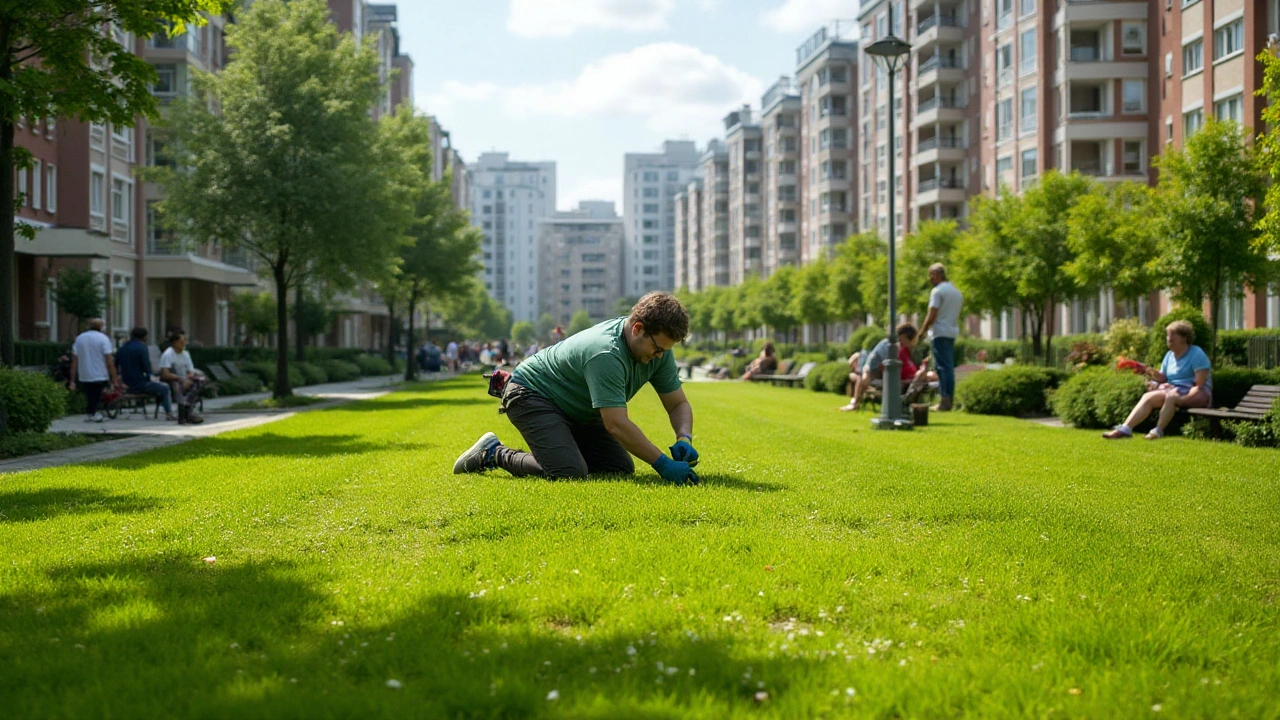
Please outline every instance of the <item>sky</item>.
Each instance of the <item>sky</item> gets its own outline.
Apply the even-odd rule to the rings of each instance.
[[[794,72],[795,49],[824,24],[857,16],[858,0],[397,0],[401,52],[412,56],[414,103],[422,112],[437,116],[466,162],[473,163],[481,152],[509,152],[513,160],[557,162],[558,209],[573,209],[581,199],[602,199],[621,204],[624,153],[658,151],[664,139],[694,139],[701,149],[710,138],[722,137],[722,117],[746,102],[758,110],[761,94],[781,76]]]

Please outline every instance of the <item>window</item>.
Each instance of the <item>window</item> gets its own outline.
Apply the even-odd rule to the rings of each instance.
[[[1023,90],[1020,94],[1020,100],[1021,104],[1020,113],[1020,132],[1027,133],[1035,132],[1037,128],[1037,88],[1033,87]]]
[[[1012,109],[1012,99],[999,100],[996,106],[997,142],[1004,141],[1012,137],[1013,124]]]
[[[1146,54],[1146,41],[1145,22],[1123,22],[1121,31],[1122,43],[1122,55],[1129,56],[1140,56]]]
[[[668,171],[666,178],[669,181],[679,181],[679,175],[678,171]]]
[[[655,198],[659,196],[659,192],[657,188],[651,187],[643,188],[642,195],[645,198]]]
[[[1024,179],[1036,176],[1038,173],[1037,163],[1038,159],[1038,152],[1036,148],[1021,151],[1021,177]]]
[[[1013,74],[1012,70],[1013,62],[1013,47],[1012,43],[1008,43],[997,48],[996,55],[997,80],[999,85],[1003,85],[1012,81]]]
[[[1229,98],[1216,102],[1214,106],[1214,115],[1217,120],[1229,120],[1241,123],[1243,119],[1242,95],[1236,95]]]
[[[126,126],[112,124],[112,137],[117,141],[127,144],[132,144],[133,132],[133,128]]]
[[[155,95],[162,96],[171,96],[177,93],[177,69],[176,65],[170,64],[157,64],[155,68],[157,75],[157,80],[152,87],[152,91]]]
[[[45,208],[48,213],[55,213],[57,210],[57,169],[55,165],[49,164],[46,168],[46,181]]]
[[[1184,141],[1189,138],[1203,126],[1203,111],[1199,109],[1184,113]]]
[[[1141,174],[1143,171],[1143,141],[1125,141],[1123,145],[1123,173],[1132,175]]]
[[[1214,33],[1214,60],[1218,61],[1243,51],[1244,30],[1243,23],[1243,17],[1216,29]]]
[[[42,170],[43,168],[41,160],[35,160],[32,170],[32,183],[31,188],[32,194],[31,201],[31,205],[34,209],[39,210],[43,203],[43,195],[44,183]]]
[[[1198,39],[1183,46],[1182,53],[1183,75],[1186,76],[1199,71],[1203,70],[1203,39]]]
[[[133,298],[132,287],[132,277],[113,273],[111,289],[111,324],[113,330],[125,329],[130,328],[133,324],[132,302]]]
[[[130,211],[132,202],[132,183],[124,179],[113,177],[112,182],[112,220],[114,224],[123,225],[129,225]]]
[[[997,176],[1002,175],[1002,174],[1011,170],[1013,165],[1013,158],[1010,154],[1009,156],[998,157],[996,164],[996,169],[995,169]]]
[[[91,173],[90,198],[90,211],[92,215],[101,216],[105,215],[104,205],[105,183],[105,175],[102,171],[94,170]]]
[[[24,168],[17,169],[17,190],[21,200],[20,205],[27,205],[30,201],[30,196],[28,193],[28,171]]]
[[[1020,15],[1028,15],[1035,12],[1036,4],[1036,0],[1020,0]]]
[[[1122,94],[1123,100],[1122,109],[1124,113],[1136,114],[1145,112],[1146,80],[1136,79],[1125,79],[1122,85]]]
[[[659,212],[658,204],[654,203],[644,204],[641,212],[648,213],[655,213]]]
[[[1035,70],[1037,62],[1037,42],[1035,29],[1031,29],[1021,33],[1019,46],[1020,50],[1019,61],[1019,71],[1021,75]]]
[[[659,179],[659,174],[656,172],[645,172],[643,175],[644,182],[657,182]]]

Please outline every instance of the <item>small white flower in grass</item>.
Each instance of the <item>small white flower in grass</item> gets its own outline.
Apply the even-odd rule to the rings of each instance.
[[[690,668],[688,672],[689,675],[692,676],[696,675],[696,669],[692,668]]]
[[[765,691],[762,690],[755,693],[753,698],[756,703],[765,703],[769,698],[769,694]]]
[[[594,674],[597,672],[597,668],[593,666],[588,669],[589,674]]]
[[[289,682],[292,684],[296,684],[298,682],[297,678],[290,678]]]
[[[546,695],[546,699],[548,702],[552,702],[556,701],[560,698],[560,694],[558,690],[553,689]]]
[[[209,556],[204,558],[203,557],[203,561],[208,564],[214,564],[217,560],[216,556]]]
[[[855,696],[856,692],[853,687],[848,687],[844,690],[847,697],[851,697]]]
[[[1154,704],[1152,707],[1152,711],[1155,712],[1159,712],[1163,709],[1161,704]]]
[[[238,649],[239,647],[238,643],[232,642],[234,643],[230,643],[229,648],[232,649]]]
[[[626,654],[630,656],[635,656],[637,651],[634,647],[629,645],[626,649]]]
[[[398,689],[402,688],[402,682],[396,679],[390,679],[386,681],[386,687],[393,689]]]

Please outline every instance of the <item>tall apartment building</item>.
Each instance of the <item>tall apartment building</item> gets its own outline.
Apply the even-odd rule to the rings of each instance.
[[[684,190],[675,196],[675,231],[676,235],[675,270],[675,287],[688,289],[696,292],[701,289],[702,274],[701,269],[701,242],[703,199],[703,183],[701,179],[694,179]]]
[[[758,122],[754,122],[751,107],[745,106],[726,115],[724,121],[726,133],[725,141],[728,157],[729,203],[729,281],[732,286],[741,283],[747,276],[763,274],[763,216],[762,191],[764,157],[763,150],[763,132]]]
[[[1032,15],[1018,27],[1003,26],[990,53],[983,49],[993,35],[989,26],[985,34],[980,31],[979,6],[957,0],[917,5],[912,18],[913,53],[910,59],[914,82],[908,103],[911,116],[905,146],[909,166],[899,163],[896,170],[911,177],[904,192],[913,201],[906,220],[913,229],[922,220],[959,218],[966,215],[968,195],[1006,183],[1016,190],[1039,175],[1037,139],[1044,136],[1036,122],[1048,114],[1039,112],[1038,88],[1047,86],[1040,73],[1052,78],[1052,72],[1038,58],[1042,44]],[[982,150],[997,143],[1019,156],[1018,171],[1004,164],[997,168],[994,154]],[[1019,39],[1016,68],[1013,50],[1004,42],[1013,36]],[[865,21],[863,28],[883,28],[886,18]],[[1016,134],[1012,106],[1019,102]],[[1015,146],[1029,148],[1025,155],[1011,149]],[[877,83],[883,80],[883,71],[876,68]],[[877,144],[877,166],[884,162]],[[1032,0],[1017,0],[1025,6]],[[998,96],[989,92],[998,87]],[[986,153],[993,156],[984,163]]]
[[[699,155],[694,141],[670,141],[663,142],[662,151],[657,153],[627,153],[624,158],[624,187],[623,214],[626,227],[625,258],[625,293],[629,296],[638,296],[654,290],[670,290],[675,288],[675,228],[673,199],[697,174]]]
[[[549,313],[561,326],[567,326],[575,312],[584,309],[595,323],[609,318],[615,304],[623,295],[623,256],[624,230],[622,218],[617,215],[614,203],[603,201],[581,201],[577,210],[557,213],[538,222],[539,274],[539,316]]]
[[[800,261],[807,263],[826,255],[830,248],[858,230],[857,211],[859,161],[857,124],[859,103],[856,87],[860,59],[857,42],[850,37],[855,27],[849,24],[834,23],[829,27],[822,28],[797,49],[795,74],[800,93],[799,145]],[[867,166],[863,164],[863,191],[870,187]],[[864,163],[870,161],[865,149],[861,158]],[[862,58],[863,68],[871,64]],[[862,103],[863,112],[871,105]]]
[[[711,140],[701,159],[702,196],[697,265],[701,272],[700,288],[730,285],[729,191],[730,187],[728,150],[724,143],[718,140]]]
[[[800,133],[802,101],[797,86],[790,77],[783,76],[763,95],[761,103],[762,113],[761,122],[764,146],[763,158],[764,208],[763,275],[767,277],[782,266],[794,266],[799,264],[799,218],[801,205],[800,180]]]
[[[524,162],[511,160],[508,153],[489,152],[481,154],[471,170],[472,221],[483,231],[482,254],[483,264],[482,279],[491,296],[503,303],[512,311],[515,320],[536,321],[539,309],[538,295],[539,267],[537,222],[553,216],[556,202],[556,166],[554,162]]]

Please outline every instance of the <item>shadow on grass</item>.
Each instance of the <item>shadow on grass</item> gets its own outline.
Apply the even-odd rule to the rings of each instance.
[[[552,479],[537,477],[523,478],[535,482],[578,483],[626,483],[669,487],[675,491],[687,486],[676,486],[653,475],[596,474],[581,478],[558,478]],[[698,472],[700,486],[723,487],[730,489],[758,492],[777,492],[789,489],[789,486],[769,482],[748,480],[737,476],[721,473],[708,473]]]
[[[726,715],[751,711],[754,694],[763,687],[775,703],[812,671],[817,661],[806,658],[756,655],[728,639],[705,638],[673,628],[658,636],[642,628],[594,632],[592,626],[607,613],[607,605],[570,599],[534,604],[443,591],[398,599],[399,614],[386,621],[364,622],[340,611],[323,564],[223,560],[208,566],[197,558],[153,557],[110,563],[69,564],[52,569],[36,589],[0,592],[0,632],[7,656],[23,658],[0,675],[0,688],[14,717],[96,715],[106,706],[125,716],[294,717],[523,717],[541,715],[552,706],[588,717],[681,717],[682,712],[711,705]]]
[[[243,437],[230,437],[218,436],[202,439],[173,448],[121,458],[107,463],[108,467],[119,469],[138,469],[210,457],[262,458],[269,457],[318,458],[377,452],[423,452],[432,446],[426,443],[370,442],[360,435],[323,435],[287,436],[271,433]]]
[[[340,408],[341,411],[348,412],[391,411],[400,410],[414,410],[432,407],[451,407],[481,405],[492,405],[496,413],[499,401],[486,395],[474,398],[422,397],[395,399],[391,400],[383,399],[372,399],[349,404]]]
[[[57,487],[26,491],[19,490],[0,492],[0,523],[13,522],[29,522],[50,519],[64,516],[106,512],[117,514],[137,513],[152,509],[157,505],[155,500],[131,494],[110,494],[102,490],[93,488]]]

